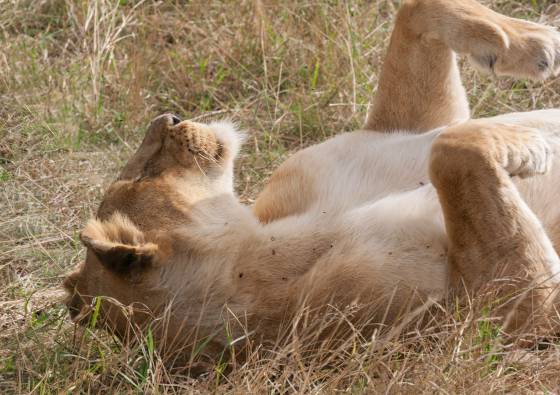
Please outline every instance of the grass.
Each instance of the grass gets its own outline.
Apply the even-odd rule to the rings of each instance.
[[[148,331],[136,346],[124,345],[103,331],[73,327],[61,302],[60,284],[65,273],[85,256],[76,234],[94,212],[103,190],[139,144],[148,121],[162,112],[174,112],[185,118],[208,119],[228,117],[237,121],[250,136],[236,167],[237,190],[242,200],[250,204],[274,168],[296,150],[361,125],[377,78],[398,1],[304,1],[158,2],[119,0],[16,0],[0,2],[0,202],[3,214],[0,229],[0,393],[155,392],[281,393],[290,392],[414,393],[425,392],[553,392],[560,387],[560,346],[552,345],[543,350],[525,350],[502,346],[498,330],[485,316],[447,314],[436,332],[412,332],[410,336],[383,340],[354,338],[337,354],[309,359],[299,356],[293,343],[264,358],[252,358],[246,365],[229,367],[224,360],[215,364],[206,375],[194,379],[165,369]],[[475,74],[466,66],[463,74],[475,116],[560,106],[560,82],[534,83],[507,79],[495,80]],[[502,12],[535,20],[555,13],[553,1],[494,0],[486,2]]]

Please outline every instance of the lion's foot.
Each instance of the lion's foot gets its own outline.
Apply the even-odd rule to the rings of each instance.
[[[557,75],[560,71],[560,33],[551,27],[531,22],[511,18],[503,17],[503,23],[494,26],[498,35],[502,37],[501,43],[492,50],[483,44],[478,52],[476,46],[469,55],[470,60],[478,69],[500,75],[541,80]]]
[[[519,127],[521,126],[500,125],[500,134],[493,136],[497,143],[497,157],[500,163],[507,172],[512,176],[518,176],[523,178],[548,172],[552,164],[552,151],[546,140],[538,129]]]
[[[456,172],[462,173],[479,165],[487,169],[503,169],[512,177],[517,176],[523,178],[547,173],[552,166],[553,152],[541,130],[516,125],[493,123],[482,120],[475,120],[446,129],[436,140],[433,145],[430,165],[432,181],[435,185],[443,179],[452,179],[456,174],[450,177],[449,162],[457,164]]]

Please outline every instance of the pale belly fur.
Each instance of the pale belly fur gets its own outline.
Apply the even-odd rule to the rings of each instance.
[[[448,274],[446,254],[447,248],[447,238],[441,208],[435,190],[429,181],[428,164],[431,145],[442,130],[438,129],[421,135],[402,133],[385,134],[359,131],[339,135],[321,144],[306,149],[302,162],[303,167],[310,173],[316,187],[316,200],[296,221],[304,225],[326,223],[322,218],[340,218],[340,236],[348,246],[374,258],[368,264],[374,265],[389,283],[405,282],[435,296],[445,292]],[[542,130],[556,154],[552,169],[547,175],[515,180],[522,196],[546,228],[560,222],[560,110],[544,110],[525,113],[514,113],[491,118],[497,122],[524,125]]]

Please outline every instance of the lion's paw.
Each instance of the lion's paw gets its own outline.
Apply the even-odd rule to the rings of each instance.
[[[544,136],[538,129],[526,128],[522,128],[516,126],[508,130],[508,133],[501,135],[505,142],[500,149],[504,152],[501,152],[502,164],[505,170],[512,176],[518,176],[523,178],[535,175],[547,173],[551,167],[552,163],[552,151]]]
[[[560,33],[551,27],[527,21],[506,18],[502,26],[504,38],[504,48],[497,48],[493,51],[479,54],[475,53],[470,54],[471,62],[478,68],[499,75],[511,76],[519,78],[527,78],[535,80],[542,80],[560,74]]]

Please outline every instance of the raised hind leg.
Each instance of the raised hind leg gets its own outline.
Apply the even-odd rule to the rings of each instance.
[[[399,10],[377,89],[364,129],[379,131],[405,130],[419,133],[468,119],[470,115],[468,104],[456,61],[456,53],[468,55],[475,67],[501,75],[541,79],[557,73],[560,66],[560,35],[549,27],[504,16],[495,12],[473,0],[407,0]]]
[[[460,80],[455,53],[468,54],[474,64],[497,74],[542,79],[557,72],[559,65],[560,36],[551,28],[529,22],[512,19],[496,13],[472,0],[407,0],[399,11],[376,94],[364,129],[385,132],[400,130],[419,133],[468,119],[470,115],[465,92]],[[256,200],[254,211],[261,222],[268,222],[294,214],[301,213],[311,206],[315,198],[314,185],[318,182],[312,169],[305,166],[305,151],[291,157],[275,171],[266,187]]]
[[[508,330],[516,330],[524,328],[526,324],[543,323],[552,310],[559,280],[560,260],[546,232],[541,223],[522,198],[512,180],[512,176],[531,176],[546,172],[551,165],[551,151],[544,136],[536,129],[479,120],[446,129],[433,145],[430,164],[430,177],[437,190],[444,214],[446,228],[449,239],[449,262],[451,270],[451,286],[456,291],[480,292],[493,291],[491,301],[499,306],[498,312],[505,318]]]

